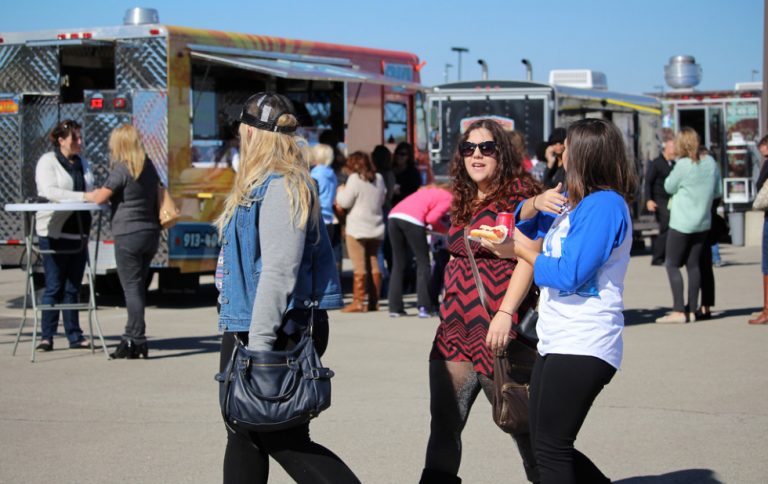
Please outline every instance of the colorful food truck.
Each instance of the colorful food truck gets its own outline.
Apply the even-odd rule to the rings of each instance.
[[[3,179],[0,204],[23,201],[36,195],[34,172],[38,157],[51,149],[46,136],[57,121],[72,118],[82,124],[83,154],[93,164],[98,187],[108,174],[107,140],[112,129],[122,123],[132,123],[139,130],[149,155],[182,211],[182,222],[164,233],[153,267],[160,272],[160,286],[196,282],[199,274],[213,272],[219,243],[211,221],[217,216],[234,177],[231,153],[237,146],[235,124],[241,104],[250,94],[267,89],[283,93],[294,101],[302,125],[301,134],[311,142],[323,136],[345,144],[349,150],[369,150],[382,142],[416,141],[415,104],[420,89],[418,56],[409,53],[256,35],[162,25],[152,9],[132,9],[120,26],[13,33],[0,32],[0,175]],[[19,264],[22,222],[16,215],[0,211],[0,255],[4,264]],[[91,256],[98,252],[97,275],[111,274],[115,268],[114,253],[108,222],[102,225],[101,233],[92,232]]]

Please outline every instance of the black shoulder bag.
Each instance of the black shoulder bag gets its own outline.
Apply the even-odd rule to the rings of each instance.
[[[298,344],[290,350],[280,351],[250,351],[238,340],[225,371],[216,375],[216,380],[220,382],[220,405],[223,419],[229,431],[243,430],[261,432],[284,430],[307,422],[331,405],[331,380],[335,372],[323,366],[312,338],[316,301],[314,297],[314,273],[313,269],[313,298],[309,323]]]

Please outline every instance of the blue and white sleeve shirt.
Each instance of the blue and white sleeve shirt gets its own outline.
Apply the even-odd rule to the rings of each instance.
[[[543,355],[553,353],[595,356],[619,369],[623,351],[622,335],[623,329],[623,295],[624,279],[630,258],[632,239],[631,218],[624,197],[613,191],[600,191],[587,196],[573,209],[556,216],[541,212],[531,219],[518,222],[516,227],[530,238],[544,238],[542,254],[538,257],[534,266],[534,280],[541,289],[537,330],[539,338],[538,350]]]

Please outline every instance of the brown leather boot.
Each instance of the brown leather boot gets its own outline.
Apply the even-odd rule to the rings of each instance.
[[[367,308],[365,304],[366,294],[366,273],[355,273],[353,276],[353,299],[350,304],[341,309],[341,312],[347,313],[354,312],[366,312]]]
[[[761,325],[768,324],[768,276],[763,275],[763,284],[764,300],[764,304],[762,312],[755,318],[748,320],[749,325]]]
[[[368,305],[367,307],[369,311],[379,311],[379,298],[381,293],[382,285],[382,280],[381,273],[373,273],[371,276],[372,284],[367,288],[369,289],[368,296]]]

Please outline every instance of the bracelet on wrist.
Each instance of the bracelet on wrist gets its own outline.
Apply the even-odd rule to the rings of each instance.
[[[499,308],[497,312],[501,312],[506,314],[510,316],[512,316],[514,315],[510,312],[500,309]]]
[[[537,208],[535,203],[537,199],[538,195],[535,195],[532,200],[533,209],[537,211],[538,211],[538,208]]]

